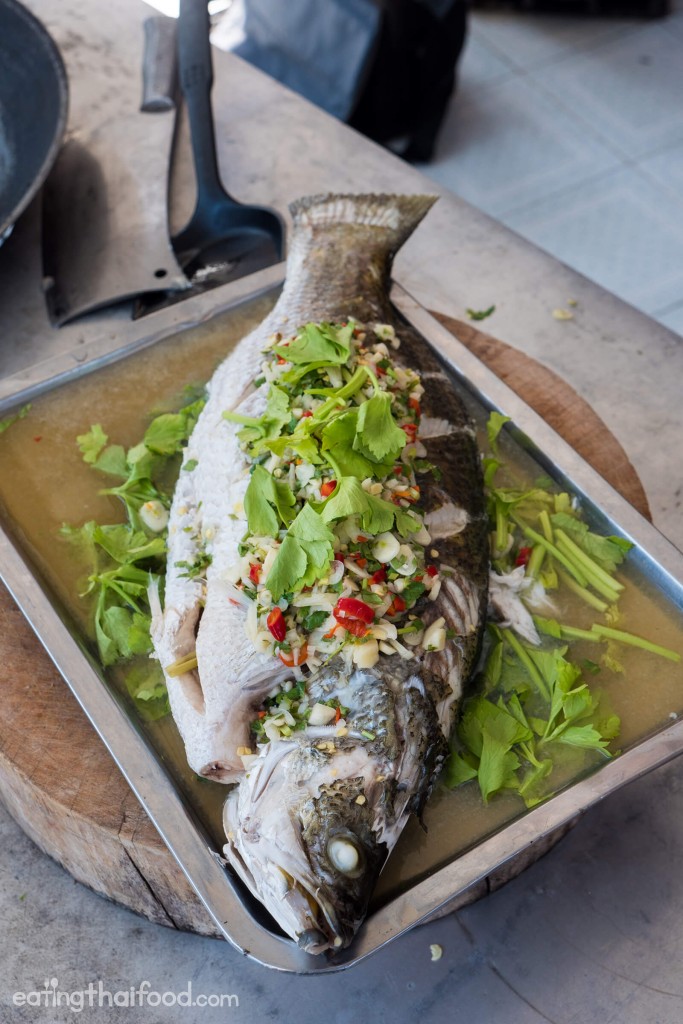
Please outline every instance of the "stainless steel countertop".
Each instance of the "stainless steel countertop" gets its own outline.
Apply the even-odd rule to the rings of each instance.
[[[150,979],[153,988],[179,991],[193,978],[196,991],[238,993],[240,1019],[257,1022],[277,1016],[304,1022],[319,1019],[322,999],[332,1020],[346,1023],[364,1006],[374,1021],[441,1020],[517,1024],[547,1019],[556,1022],[681,1022],[683,995],[675,962],[683,937],[678,909],[683,891],[677,864],[681,838],[678,792],[683,778],[683,766],[676,763],[633,785],[590,813],[556,850],[497,895],[396,942],[348,975],[316,980],[281,977],[244,963],[225,945],[156,928],[84,891],[31,847],[10,822],[0,820],[1,934],[5,954],[0,972],[0,1005],[10,1006],[14,991],[41,988],[48,975],[72,991],[100,978],[110,992]],[[498,307],[485,328],[559,372],[594,407],[626,449],[646,488],[656,526],[683,549],[683,522],[680,517],[683,344],[681,339],[524,241],[407,166],[236,59],[216,52],[214,97],[221,168],[226,185],[241,200],[274,205],[284,214],[290,200],[312,191],[441,191],[442,199],[396,260],[395,276],[424,306],[464,318],[466,308]],[[34,202],[0,251],[0,387],[40,379],[65,360],[83,364],[93,351],[117,347],[126,313],[99,314],[56,331],[49,325],[41,289],[39,202]],[[61,0],[30,0],[28,6],[46,23],[65,56],[71,87],[70,132],[85,130],[114,115],[124,99],[138,100],[142,19],[152,11],[136,0]],[[192,205],[192,180],[183,125],[173,181],[173,221],[180,227]],[[196,1017],[178,1007],[164,1011],[164,1020],[226,1020],[226,1012],[206,1010]],[[15,1019],[73,1020],[73,1011],[65,1008]],[[573,321],[554,321],[552,309],[577,301]],[[120,1020],[120,1010],[104,1007],[85,1019]],[[429,958],[429,943],[441,942],[445,956],[434,965]],[[137,1009],[129,1019],[152,1020],[153,1012]]]

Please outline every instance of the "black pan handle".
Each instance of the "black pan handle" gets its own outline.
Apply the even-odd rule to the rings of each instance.
[[[187,107],[189,120],[197,189],[197,204],[195,216],[203,209],[208,210],[215,200],[223,201],[225,194],[218,171],[214,126],[210,95],[213,82],[213,71],[209,36],[210,24],[207,0],[180,0],[178,28],[178,52],[180,84]]]

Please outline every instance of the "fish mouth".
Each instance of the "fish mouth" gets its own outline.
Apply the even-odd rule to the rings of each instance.
[[[289,934],[305,952],[316,956],[328,951],[338,951],[348,943],[331,902],[326,898],[320,886],[301,877],[300,872],[293,873],[293,865],[288,865],[289,870],[273,860],[258,866],[267,868],[267,876],[257,884],[256,877],[234,842],[229,839],[224,851],[231,865],[252,893],[266,906],[281,928]]]

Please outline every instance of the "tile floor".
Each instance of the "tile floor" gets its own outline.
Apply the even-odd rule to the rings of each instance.
[[[672,15],[658,20],[575,18],[502,10],[476,10],[471,13],[469,36],[460,66],[459,85],[443,127],[434,161],[420,170],[569,265],[683,335],[683,1],[676,0]]]

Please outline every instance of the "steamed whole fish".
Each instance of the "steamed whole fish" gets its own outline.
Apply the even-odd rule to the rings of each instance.
[[[488,557],[487,526],[479,457],[471,424],[437,357],[388,301],[392,257],[432,206],[431,196],[328,196],[303,199],[292,206],[293,232],[284,289],[270,316],[232,351],[208,384],[208,400],[190,439],[170,513],[167,579],[163,611],[157,602],[152,631],[156,654],[166,674],[171,707],[193,771],[220,782],[236,783],[225,803],[226,857],[238,875],[287,933],[312,954],[347,946],[363,919],[376,878],[411,813],[420,813],[443,761],[460,700],[479,650],[487,599]]]

